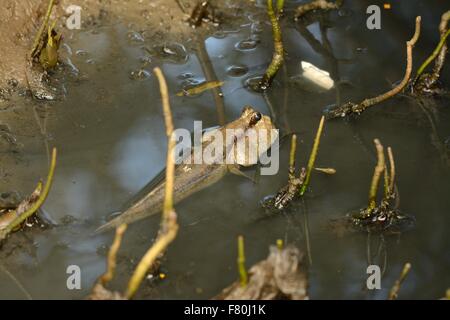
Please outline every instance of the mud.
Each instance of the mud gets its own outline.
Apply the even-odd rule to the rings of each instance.
[[[56,29],[63,33],[63,40],[72,37],[72,30],[67,29],[66,20],[71,15],[65,11],[69,6],[74,5],[81,7],[81,29],[92,28],[102,25],[123,23],[131,29],[136,30],[134,37],[142,40],[151,38],[156,42],[189,42],[194,34],[199,34],[199,28],[191,28],[188,22],[190,16],[197,2],[196,0],[181,0],[177,1],[157,0],[139,0],[132,1],[110,0],[60,0],[56,2],[49,21],[57,20]],[[22,1],[8,0],[3,0],[2,9],[0,13],[0,38],[2,42],[0,49],[0,102],[8,100],[13,92],[30,86],[43,87],[38,90],[38,98],[49,100],[53,98],[50,93],[44,91],[46,79],[38,72],[29,70],[27,55],[30,51],[36,34],[46,13],[48,0],[26,0]],[[221,12],[226,15],[239,13],[246,5],[245,1],[217,1],[217,12]],[[205,34],[213,32],[217,29],[212,23],[202,23],[200,27]]]

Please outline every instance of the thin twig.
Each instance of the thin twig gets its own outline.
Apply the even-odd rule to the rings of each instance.
[[[245,265],[245,255],[244,244],[244,240],[243,236],[239,236],[238,239],[238,255],[237,262],[240,278],[240,282],[241,286],[245,287],[246,286],[248,282],[248,278],[247,271]]]
[[[377,164],[375,168],[370,187],[369,192],[369,198],[368,213],[370,214],[372,211],[376,206],[376,198],[377,192],[380,176],[383,172],[385,169],[385,159],[384,154],[383,147],[379,140],[378,139],[374,139],[375,147],[376,145],[377,155]]]
[[[385,163],[384,174],[384,194],[383,201],[388,199],[390,194],[389,188],[390,180],[390,179],[386,164]]]
[[[310,237],[309,222],[309,213],[308,208],[306,202],[304,198],[302,198],[301,201],[303,209],[304,219],[304,226],[305,240],[307,253],[309,265],[311,266],[313,262],[312,259],[312,254]]]
[[[316,135],[311,153],[309,159],[306,171],[306,175],[305,180],[300,190],[300,195],[302,195],[305,193],[310,181],[311,173],[314,167],[314,165],[317,155],[320,142],[321,135],[323,130],[324,120],[324,116],[322,116],[319,125]]]
[[[168,147],[166,165],[166,172],[165,195],[164,205],[161,225],[158,237],[152,246],[143,257],[136,268],[128,284],[126,296],[129,300],[133,297],[143,280],[146,273],[160,255],[176,237],[178,231],[177,216],[173,206],[173,189],[174,181],[175,161],[174,150],[176,142],[173,135],[173,124],[171,111],[169,101],[169,96],[166,82],[161,70],[157,67],[154,72],[158,79],[160,86],[160,90],[162,98],[164,116],[166,128],[166,132],[168,139]]]
[[[447,29],[447,26],[450,19],[450,11],[446,11],[442,16],[440,26],[439,24],[440,41],[430,57],[420,66],[412,83],[412,92],[416,91],[420,94],[421,93],[427,94],[431,92],[432,93],[435,91],[437,82],[439,79],[443,68],[445,63],[446,56],[448,51],[448,47],[446,41],[447,38],[450,33]],[[430,73],[423,73],[427,67],[434,59],[434,67]]]
[[[409,81],[411,76],[412,70],[413,59],[412,58],[412,50],[418,39],[420,34],[420,28],[421,16],[416,17],[415,32],[412,38],[406,43],[407,55],[407,64],[405,74],[403,80],[395,87],[389,91],[373,98],[369,98],[364,100],[360,103],[354,104],[356,103],[349,102],[333,110],[327,112],[327,119],[347,116],[351,114],[355,114],[359,115],[369,107],[382,102],[394,96],[400,92],[405,88]]]
[[[28,300],[33,300],[32,296],[31,295],[16,277],[4,266],[0,263],[0,268],[16,285],[24,294]]]
[[[48,5],[46,14],[43,22],[35,37],[33,44],[33,46],[30,52],[30,58],[34,57],[38,50],[39,43],[41,40],[42,35],[44,31],[45,30],[54,5],[54,0],[49,0],[49,4]]]
[[[279,17],[282,13],[283,15],[284,5],[284,0],[277,0],[277,13]]]
[[[393,193],[394,189],[395,179],[395,165],[392,148],[390,147],[387,148],[388,157],[390,165],[390,175],[389,188],[389,192],[392,193]]]
[[[293,134],[291,140],[291,144],[289,160],[289,179],[295,178],[295,162],[296,152],[297,138],[296,134]]]
[[[116,267],[116,261],[117,251],[119,250],[123,236],[127,228],[127,224],[122,224],[116,228],[116,232],[115,235],[114,240],[111,246],[108,254],[107,267],[107,271],[100,277],[99,282],[104,286],[111,281],[114,275]]]
[[[399,290],[402,283],[406,277],[409,272],[411,268],[411,264],[410,263],[406,263],[403,268],[399,278],[398,281],[397,279],[389,294],[389,300],[393,300],[397,299]]]
[[[45,201],[48,195],[50,188],[52,184],[54,172],[56,164],[56,159],[57,153],[56,148],[53,148],[51,163],[49,171],[45,185],[37,201],[27,210],[22,214],[17,217],[4,229],[0,231],[0,240],[4,239],[9,233],[22,223],[39,209]]]
[[[450,33],[450,28],[443,36],[433,52],[425,61],[420,67],[417,72],[416,77],[417,78],[421,75],[426,68],[438,55],[440,53],[443,46],[446,41],[446,40]]]
[[[218,79],[215,70],[205,46],[205,42],[203,38],[199,38],[197,42],[198,42],[197,50],[199,57],[200,64],[206,79],[209,82],[218,82]],[[218,121],[221,126],[225,125],[226,120],[225,113],[225,107],[223,99],[223,93],[221,87],[213,87],[212,91],[218,115]]]
[[[273,34],[274,50],[272,60],[265,73],[259,85],[262,90],[266,90],[270,85],[274,77],[283,63],[284,59],[284,51],[282,39],[281,30],[278,19],[279,13],[275,14],[273,6],[273,0],[267,0],[267,12],[272,25]],[[280,1],[277,5],[278,8],[283,7],[284,1]]]

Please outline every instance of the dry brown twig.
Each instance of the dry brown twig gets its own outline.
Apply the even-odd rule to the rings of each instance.
[[[129,282],[126,294],[126,299],[131,299],[135,294],[148,270],[176,237],[178,231],[177,216],[173,206],[173,191],[175,164],[174,148],[176,143],[173,133],[174,128],[171,114],[167,84],[160,68],[155,68],[154,71],[160,84],[160,88],[162,99],[164,116],[166,128],[166,132],[168,139],[168,147],[166,165],[166,175],[165,194],[164,207],[162,217],[160,230],[157,238],[152,246],[146,253],[137,266]]]
[[[116,267],[116,261],[117,251],[119,250],[123,236],[127,228],[127,224],[122,224],[116,228],[115,238],[112,244],[108,253],[107,265],[107,269],[105,273],[98,279],[88,299],[93,300],[122,300],[126,298],[118,292],[109,291],[105,287],[107,283],[111,281],[114,275]]]
[[[411,77],[413,63],[412,54],[412,50],[414,46],[418,40],[420,35],[421,16],[416,17],[415,32],[413,36],[410,40],[406,42],[407,56],[407,64],[405,73],[404,77],[400,83],[395,87],[387,92],[373,98],[366,99],[361,102],[356,104],[352,102],[347,103],[327,112],[326,115],[327,119],[347,116],[351,114],[355,114],[359,115],[369,107],[382,102],[398,94],[405,88],[409,81]]]
[[[400,290],[401,285],[405,279],[411,268],[411,264],[410,263],[406,263],[403,268],[399,278],[398,281],[397,279],[389,294],[389,300],[393,300],[397,299],[399,290]]]
[[[161,225],[157,239],[143,257],[136,268],[129,282],[125,295],[107,290],[104,286],[113,278],[116,265],[116,256],[123,236],[128,225],[124,224],[120,225],[116,230],[115,238],[108,254],[107,270],[98,280],[92,291],[91,295],[87,298],[94,300],[115,300],[130,299],[134,296],[143,280],[146,273],[154,264],[156,260],[165,250],[168,246],[175,238],[178,230],[177,217],[173,207],[173,191],[175,164],[174,150],[176,142],[173,133],[174,129],[169,100],[168,88],[162,71],[157,66],[154,70],[160,84],[160,89],[163,105],[163,110],[166,129],[166,134],[168,138],[168,147],[166,163],[166,177],[164,207],[161,221]]]
[[[104,285],[110,281],[111,281],[114,275],[116,267],[116,261],[117,251],[119,250],[123,236],[127,228],[127,224],[123,224],[116,228],[116,232],[114,240],[112,245],[111,245],[109,253],[108,252],[107,270],[101,277],[99,280]]]

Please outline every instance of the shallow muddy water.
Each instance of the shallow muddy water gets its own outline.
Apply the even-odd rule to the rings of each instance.
[[[385,299],[405,262],[412,263],[412,269],[401,289],[400,298],[441,298],[450,283],[450,240],[447,234],[450,217],[450,168],[433,143],[437,135],[445,153],[450,147],[450,98],[438,98],[424,102],[436,119],[434,136],[428,118],[415,99],[399,96],[365,111],[356,121],[336,120],[326,122],[316,166],[336,168],[334,177],[315,173],[312,178],[310,191],[287,212],[269,216],[259,204],[265,196],[276,193],[287,181],[289,138],[281,141],[279,175],[261,176],[257,184],[237,176],[229,175],[214,185],[193,195],[176,206],[181,230],[163,260],[162,271],[168,276],[163,280],[145,281],[137,298],[211,298],[236,279],[236,237],[244,234],[248,267],[266,257],[269,245],[280,238],[309,251],[312,262],[309,266],[310,294],[311,299]],[[17,191],[24,195],[31,192],[39,178],[45,176],[48,164],[47,145],[57,147],[59,154],[55,181],[44,209],[58,225],[46,230],[36,229],[14,234],[0,250],[1,264],[16,276],[33,298],[82,298],[88,294],[96,278],[104,271],[107,249],[112,240],[112,233],[92,235],[93,231],[106,221],[109,214],[120,210],[165,167],[166,139],[158,84],[151,71],[154,66],[161,66],[169,84],[175,126],[192,130],[194,120],[202,120],[205,127],[218,125],[221,119],[210,90],[193,97],[176,97],[186,80],[201,81],[205,79],[198,53],[199,39],[194,39],[182,45],[166,44],[177,57],[158,55],[158,44],[119,23],[69,33],[62,48],[64,67],[56,73],[59,98],[52,102],[37,102],[24,97],[14,97],[6,110],[0,111],[1,119],[17,143],[2,142],[1,191]],[[370,32],[365,25],[367,1],[346,1],[343,9],[328,14],[303,29],[293,23],[289,11],[282,23],[287,69],[281,69],[266,97],[245,87],[246,80],[263,73],[272,56],[271,28],[262,5],[248,14],[245,23],[221,31],[205,40],[205,47],[218,79],[225,81],[222,88],[225,120],[230,121],[238,116],[246,103],[275,117],[277,126],[285,133],[290,129],[299,135],[297,164],[306,164],[322,111],[339,97],[343,101],[358,101],[385,91],[404,76],[405,43],[413,34],[415,15],[422,15],[422,34],[413,54],[416,68],[431,52],[438,40],[437,26],[446,8],[442,1],[396,1],[391,10],[382,12],[382,30]],[[396,162],[401,211],[416,217],[416,227],[400,236],[386,237],[387,264],[381,290],[365,290],[367,235],[354,233],[338,237],[329,229],[329,221],[366,204],[369,185],[375,162],[374,137],[393,149]],[[123,291],[136,263],[151,244],[159,225],[159,215],[129,226],[119,253],[117,274],[110,287]],[[305,91],[290,78],[298,74],[300,60],[308,61],[343,80],[340,92],[314,93]],[[0,270],[0,298],[26,298],[14,282]],[[82,290],[68,290],[66,268],[70,265],[81,266]],[[312,36],[322,43],[321,25],[328,27],[325,32],[332,49],[332,58],[311,41]],[[450,80],[447,64],[442,80],[449,88]],[[297,3],[287,0],[288,9]],[[374,248],[378,239],[372,236]]]

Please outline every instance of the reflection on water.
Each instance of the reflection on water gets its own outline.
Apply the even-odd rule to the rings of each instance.
[[[68,38],[67,57],[78,71],[65,85],[67,92],[64,100],[51,103],[41,117],[46,117],[46,139],[59,149],[59,160],[53,189],[44,208],[60,225],[49,230],[14,235],[0,251],[1,263],[16,275],[34,298],[81,298],[89,291],[95,278],[104,271],[106,246],[111,243],[111,234],[92,236],[92,232],[103,223],[110,213],[119,210],[164,168],[166,143],[158,86],[151,72],[153,66],[161,63],[168,80],[176,127],[192,129],[194,120],[203,120],[203,127],[216,126],[219,121],[214,98],[210,91],[194,97],[176,97],[186,78],[204,79],[205,75],[195,50],[188,49],[183,61],[173,58],[183,52],[179,44],[156,46],[149,40],[137,38],[122,25],[101,27],[94,32],[83,30]],[[310,251],[313,264],[309,267],[311,298],[384,298],[405,262],[411,262],[412,269],[401,290],[403,298],[439,298],[449,283],[450,250],[446,227],[449,222],[449,172],[430,140],[431,129],[427,119],[415,101],[404,97],[397,97],[364,113],[357,121],[334,121],[326,123],[316,166],[337,168],[334,176],[315,174],[305,200],[308,211]],[[261,75],[271,58],[271,31],[264,14],[253,14],[239,32],[226,32],[206,40],[205,45],[218,79],[225,81],[222,88],[226,121],[236,118],[245,104],[250,104],[266,114],[275,113],[278,125],[284,132],[288,128],[299,133],[298,163],[306,163],[316,127],[323,108],[337,100],[357,100],[383,92],[404,74],[404,42],[412,35],[414,17],[419,11],[424,22],[423,35],[414,53],[419,62],[431,52],[437,39],[437,25],[442,9],[418,0],[415,5],[401,6],[383,16],[383,31],[371,32],[364,28],[365,1],[351,1],[347,5],[352,14],[333,13],[319,22],[300,27],[287,22],[283,24],[286,52],[286,74],[281,70],[266,97],[243,87],[246,79]],[[286,182],[289,144],[283,143],[280,154],[280,174],[276,176],[261,176],[258,185],[236,176],[227,176],[220,182],[180,203],[177,208],[181,226],[179,236],[166,255],[163,265],[168,278],[154,287],[149,285],[142,290],[139,297],[180,298],[210,298],[237,278],[235,263],[236,235],[245,235],[248,266],[265,257],[270,244],[280,237],[306,250],[304,208],[299,203],[286,213],[267,217],[259,204],[262,198],[277,191]],[[383,291],[365,292],[367,235],[355,234],[337,238],[327,227],[329,221],[365,204],[375,158],[371,141],[376,137],[394,149],[402,211],[417,217],[417,228],[400,236],[387,238],[387,270],[382,282]],[[45,173],[48,161],[40,129],[28,110],[35,107],[34,102],[19,100],[16,106],[1,113],[20,144],[18,153],[2,153],[2,190],[17,190],[25,195]],[[135,263],[150,244],[158,227],[158,216],[129,227],[120,253],[117,278],[113,284],[117,289],[124,288]],[[288,79],[298,73],[300,60],[309,61],[342,82],[340,90],[317,94],[304,91]],[[443,142],[450,134],[449,100],[436,100],[437,130]],[[80,265],[82,272],[82,291],[69,291],[66,287],[66,267],[71,264]],[[0,271],[0,298],[25,298],[12,281]],[[130,79],[130,72],[141,70],[150,73],[146,78]],[[450,85],[448,71],[442,80]]]

